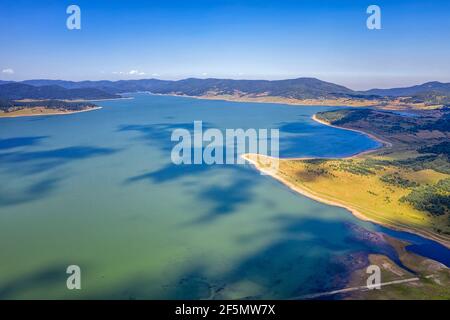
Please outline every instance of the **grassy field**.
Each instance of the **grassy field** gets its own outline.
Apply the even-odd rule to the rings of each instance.
[[[416,113],[407,116],[385,111],[370,109],[353,109],[320,113],[315,116],[322,122],[341,127],[365,132],[386,141],[384,148],[350,158],[340,159],[280,159],[278,171],[273,176],[299,192],[323,202],[344,207],[348,209],[361,218],[399,229],[411,231],[436,240],[450,248],[450,169],[449,156],[450,146],[449,123],[450,113],[449,109],[420,110]],[[248,159],[261,169],[266,158],[247,154]]]
[[[411,229],[415,229],[436,234],[443,239],[447,239],[450,232],[448,221],[448,211],[444,214],[433,215],[423,210],[418,210],[410,203],[404,200],[417,185],[433,185],[450,176],[428,169],[416,171],[389,165],[380,166],[371,164],[365,159],[355,158],[351,159],[318,161],[310,160],[284,160],[280,161],[279,175],[288,182],[320,197],[356,210],[364,216],[374,221],[393,226],[402,226]]]

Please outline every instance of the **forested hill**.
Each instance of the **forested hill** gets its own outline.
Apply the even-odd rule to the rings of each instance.
[[[301,100],[306,99],[358,99],[388,101],[401,97],[407,103],[418,103],[450,105],[450,83],[432,82],[410,87],[386,89],[374,89],[366,91],[355,91],[346,87],[314,78],[302,78],[283,80],[257,80],[207,79],[189,78],[177,81],[152,79],[110,81],[106,80],[98,81],[82,81],[78,82],[61,80],[51,80],[41,79],[18,82],[5,83],[0,81],[0,97],[12,99],[31,98],[74,99],[100,99],[117,97],[121,93],[145,91],[157,94],[175,94],[191,96],[210,96],[233,95],[255,97],[276,97]]]
[[[83,88],[69,89],[56,85],[34,86],[22,83],[11,82],[13,83],[0,84],[0,98],[6,100],[36,99],[51,99],[72,100],[81,99],[86,100],[103,99],[120,98],[120,95],[103,91],[96,88]]]
[[[412,86],[408,87],[395,88],[385,89],[372,89],[364,92],[370,94],[382,96],[391,96],[395,97],[404,96],[411,96],[428,92],[439,92],[443,94],[450,95],[450,83],[443,83],[435,81],[436,82],[429,82],[419,85]]]
[[[204,79],[190,78],[182,80],[173,81],[153,79],[108,81],[88,81],[76,82],[56,80],[32,80],[24,81],[23,83],[37,86],[44,85],[58,85],[69,89],[78,88],[97,88],[112,93],[118,93],[142,91],[148,91],[153,93],[166,94],[182,94],[192,96],[200,96],[209,94],[224,95],[239,93],[243,94],[275,96],[288,98],[301,99],[348,97],[360,94],[342,86],[312,78],[302,78],[287,80],[267,81],[269,80],[242,80],[220,79]]]

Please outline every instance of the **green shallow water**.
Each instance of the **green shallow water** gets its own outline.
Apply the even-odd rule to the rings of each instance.
[[[262,176],[249,166],[173,166],[170,161],[170,133],[172,128],[190,126],[194,120],[203,120],[208,126],[222,128],[281,128],[281,156],[345,156],[376,146],[375,142],[361,134],[323,126],[310,120],[311,115],[325,107],[297,107],[269,104],[235,103],[137,94],[133,100],[102,102],[103,110],[63,116],[0,119],[0,299],[45,298],[82,299],[91,298],[144,299],[269,298],[281,299],[342,286],[348,271],[340,261],[352,254],[372,252],[389,252],[389,248],[379,248],[360,239],[361,228],[378,231],[377,227],[360,221],[344,210],[321,204],[294,193],[269,177]],[[82,272],[82,291],[67,291],[65,268],[72,264],[80,265]]]

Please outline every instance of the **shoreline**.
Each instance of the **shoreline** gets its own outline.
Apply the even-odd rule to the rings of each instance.
[[[412,104],[392,103],[386,104],[382,102],[375,103],[370,100],[363,100],[361,101],[349,99],[345,99],[341,100],[337,99],[329,99],[325,100],[317,99],[297,99],[272,96],[248,97],[243,97],[231,95],[212,95],[192,96],[183,94],[171,93],[154,93],[146,91],[147,94],[165,96],[182,97],[203,100],[210,100],[236,102],[255,103],[283,104],[293,106],[304,106],[309,107],[313,106],[324,107],[339,107],[362,108],[377,108],[383,110],[396,110],[400,111],[405,110],[409,110],[416,107],[420,109],[423,107]],[[441,107],[441,105],[437,105],[436,107]]]
[[[93,100],[86,99],[68,100],[64,100],[62,101],[71,102],[97,102],[108,101],[125,100],[131,100],[135,98],[133,97],[119,97],[121,98],[116,98],[98,99],[91,99]]]
[[[337,207],[344,208],[357,218],[361,220],[371,222],[396,231],[406,232],[418,235],[422,237],[436,242],[450,249],[450,243],[448,240],[442,239],[431,233],[416,229],[408,226],[386,223],[367,216],[352,207],[334,200],[327,199],[314,193],[311,191],[294,184],[279,175],[275,175],[273,171],[262,168],[258,162],[249,158],[252,154],[244,154],[240,156],[256,168],[255,169],[276,180],[293,191],[318,202]],[[295,158],[294,160],[303,160],[310,159],[312,158]],[[292,160],[288,158],[283,160]],[[258,156],[256,153],[252,155]]]
[[[14,118],[23,117],[44,116],[48,116],[67,115],[93,111],[102,109],[104,107],[93,107],[95,108],[90,108],[85,110],[69,111],[58,112],[44,113],[38,113],[20,114],[6,115],[9,113],[0,113],[0,119],[3,118]]]
[[[308,99],[304,99],[304,100],[287,98],[271,96],[263,97],[238,97],[230,95],[222,95],[214,96],[210,95],[196,96],[192,96],[181,94],[171,93],[165,94],[146,92],[152,95],[168,96],[189,98],[203,100],[229,101],[230,102],[258,103],[281,104],[295,106],[304,106],[341,107],[376,107],[380,104],[366,103],[348,100],[342,101],[330,99],[331,100]]]
[[[383,148],[390,148],[394,145],[392,143],[381,138],[371,133],[365,132],[361,130],[342,127],[337,126],[326,122],[317,118],[316,114],[315,114],[310,118],[313,120],[321,124],[331,127],[343,130],[346,130],[359,133],[369,137],[370,138],[382,144],[380,145],[382,146],[372,148],[355,154],[347,158],[350,158],[367,154],[371,153],[377,150],[379,150]]]
[[[346,209],[357,218],[364,221],[368,221],[394,230],[411,233],[415,234],[430,240],[435,241],[449,249],[450,249],[450,241],[446,239],[443,239],[433,233],[408,226],[384,222],[368,216],[346,204],[339,202],[339,200],[333,200],[327,199],[322,196],[318,195],[311,191],[294,184],[283,177],[273,172],[273,171],[264,169],[256,160],[250,158],[252,154],[244,154],[240,156],[255,167],[259,171],[273,178],[293,191],[316,201],[330,205]],[[361,133],[383,144],[381,145],[383,146],[370,149],[345,158],[352,158],[370,153],[383,148],[388,148],[392,147],[392,143],[384,140],[372,134],[359,130],[339,127],[318,119],[315,114],[310,119],[322,124],[344,130],[348,130]],[[314,158],[308,157],[298,158],[279,158],[279,160],[301,160],[316,159],[317,157]],[[258,156],[260,155],[254,154],[252,156]],[[263,156],[267,158],[272,158],[267,156]]]

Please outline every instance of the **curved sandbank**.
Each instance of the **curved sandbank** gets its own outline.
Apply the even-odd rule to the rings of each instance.
[[[240,156],[250,163],[258,170],[266,175],[268,175],[277,180],[292,190],[309,198],[319,202],[334,206],[343,208],[349,211],[356,217],[364,221],[369,221],[389,228],[394,230],[412,233],[437,242],[450,249],[450,241],[440,236],[428,231],[393,222],[383,217],[384,221],[366,215],[354,208],[352,206],[334,199],[328,199],[304,187],[294,184],[276,173],[272,170],[267,170],[259,163],[251,157],[262,156],[256,154],[244,154]],[[378,141],[383,144],[383,147],[379,147],[364,151],[352,156],[345,158],[351,158],[373,152],[381,148],[386,147],[391,148],[392,144],[371,134],[359,130],[344,128],[332,125],[320,120],[314,115],[312,119],[322,124],[345,130],[355,131],[366,135]],[[309,157],[302,158],[284,158],[281,160],[305,160],[316,159]],[[263,156],[265,158],[274,159],[273,157]]]

